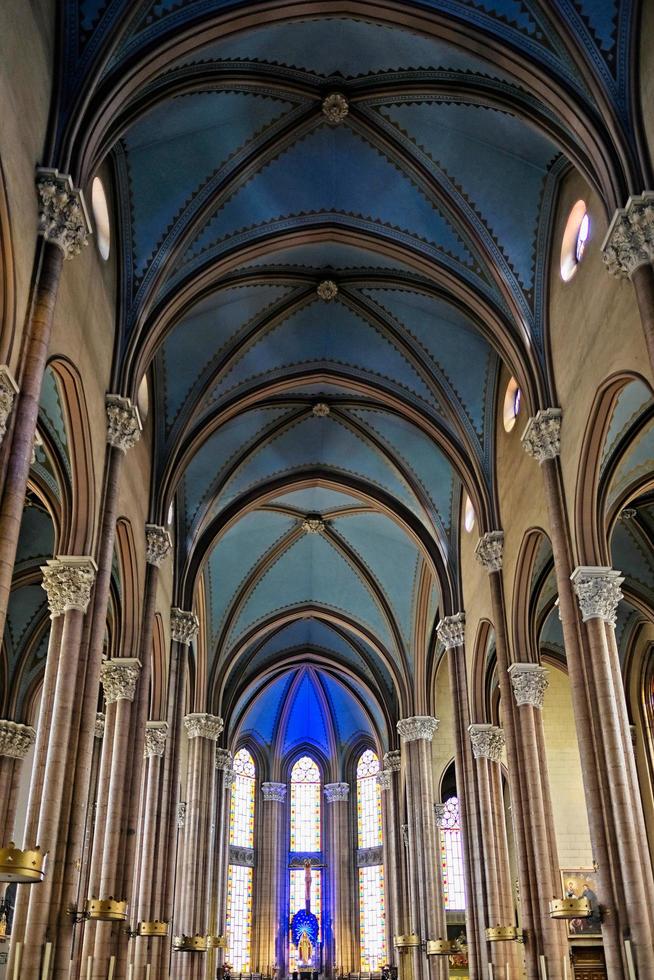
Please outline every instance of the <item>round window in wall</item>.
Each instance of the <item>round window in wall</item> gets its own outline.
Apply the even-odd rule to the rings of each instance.
[[[521,390],[515,378],[512,377],[508,383],[505,395],[503,410],[503,420],[504,428],[507,433],[512,431],[514,427],[520,411],[522,395]]]
[[[91,202],[95,226],[96,242],[99,252],[103,260],[107,260],[110,253],[111,236],[108,204],[103,184],[100,178],[96,176],[93,181],[92,185]]]
[[[563,235],[561,251],[560,267],[562,279],[567,282],[573,277],[584,254],[590,235],[590,220],[584,200],[578,200],[571,211]]]
[[[466,494],[464,506],[464,525],[465,529],[469,534],[474,529],[476,518],[475,512],[471,501],[468,495]]]

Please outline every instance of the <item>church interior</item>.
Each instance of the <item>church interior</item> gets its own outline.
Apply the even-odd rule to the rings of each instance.
[[[654,980],[654,0],[1,0],[0,28],[0,980]]]

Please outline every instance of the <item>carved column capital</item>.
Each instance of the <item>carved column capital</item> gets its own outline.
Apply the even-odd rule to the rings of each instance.
[[[144,758],[148,758],[154,756],[164,756],[168,729],[168,722],[156,721],[149,721],[146,723],[145,736]]]
[[[513,663],[508,668],[517,706],[528,705],[539,709],[543,708],[545,692],[549,683],[547,677],[549,672],[539,665],[530,663]]]
[[[184,723],[187,733],[189,739],[200,737],[216,741],[223,729],[223,722],[222,718],[206,713],[192,713],[184,716]]]
[[[107,422],[107,441],[109,445],[120,450],[125,453],[139,440],[142,429],[141,421],[137,406],[132,403],[130,399],[114,394],[107,394],[105,402]]]
[[[233,760],[232,753],[228,750],[224,748],[216,747],[215,762],[215,769],[222,771],[231,771]]]
[[[440,803],[436,802],[438,803],[434,803],[434,812],[437,826],[441,829],[444,825],[446,805],[444,803]]]
[[[347,801],[349,796],[350,787],[348,783],[342,782],[335,782],[337,783],[326,784],[324,787],[324,794],[327,802],[329,803]]]
[[[18,387],[7,365],[0,365],[0,444],[2,443],[6,430],[9,416],[12,410],[16,395],[18,394]]]
[[[636,269],[654,261],[654,192],[649,191],[639,195],[630,196],[625,207],[616,210],[602,245],[603,261],[609,273],[619,278],[631,278]]]
[[[485,724],[472,724],[468,729],[472,745],[473,753],[475,759],[486,758],[494,762],[500,762],[504,746],[504,737],[502,729],[496,726]]]
[[[170,534],[164,527],[153,524],[145,524],[146,553],[146,563],[159,567],[170,551],[172,547],[172,542]]]
[[[97,570],[97,566],[93,558],[86,556],[59,556],[55,559],[50,559],[41,569],[43,576],[42,586],[47,594],[51,619],[70,610],[77,610],[86,613]]]
[[[439,720],[430,716],[415,716],[410,718],[402,719],[396,723],[397,730],[403,742],[409,742],[419,740],[425,740],[431,742],[439,724]]]
[[[380,770],[376,776],[376,782],[382,792],[390,789],[392,785],[392,771],[388,770]]]
[[[105,701],[107,705],[119,700],[133,701],[136,687],[141,668],[141,661],[136,658],[114,658],[103,662],[101,668],[101,681],[104,689]]]
[[[102,740],[104,736],[105,726],[105,714],[100,712],[96,712],[96,718],[94,728],[94,737],[98,739]]]
[[[199,629],[199,622],[196,615],[191,612],[187,612],[175,607],[171,609],[170,623],[172,640],[187,646],[191,644]]]
[[[88,241],[88,236],[91,232],[91,226],[82,191],[74,186],[70,176],[50,168],[37,168],[36,182],[39,205],[39,220],[38,231],[45,240],[59,247],[63,252],[65,259],[69,259],[78,254]]]
[[[436,630],[438,639],[442,642],[446,650],[455,648],[464,644],[465,632],[465,613],[461,612],[454,615],[443,618],[437,625]]]
[[[24,759],[36,738],[36,730],[31,726],[4,719],[0,721],[0,755],[16,759]]]
[[[177,826],[180,830],[185,826],[186,812],[186,802],[178,802],[176,809],[176,816]]]
[[[273,782],[263,782],[261,786],[264,801],[269,801],[282,803],[285,801],[287,793],[287,787],[285,783]]]
[[[384,769],[391,772],[399,772],[401,767],[401,750],[392,750],[385,753],[383,757]]]
[[[541,464],[560,455],[560,436],[562,417],[562,411],[558,407],[539,410],[536,415],[529,419],[521,439],[524,450]]]
[[[490,573],[502,570],[504,534],[501,530],[486,532],[479,540],[475,550],[475,556],[478,562]]]
[[[624,597],[620,586],[625,578],[617,571],[605,566],[578,566],[570,577],[577,596],[584,623],[593,618],[598,618],[615,627],[618,602]]]

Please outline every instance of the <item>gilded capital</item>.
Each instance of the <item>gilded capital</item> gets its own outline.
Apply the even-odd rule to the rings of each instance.
[[[442,642],[446,650],[455,648],[464,644],[465,632],[465,614],[461,612],[456,614],[442,619],[437,625],[436,630],[438,639]]]
[[[154,756],[164,756],[167,737],[168,726],[167,722],[157,721],[150,721],[146,722],[145,737],[144,759]]]
[[[16,759],[24,759],[35,741],[37,731],[31,726],[8,720],[0,720],[0,755]]]
[[[91,226],[82,191],[74,186],[70,176],[49,168],[37,168],[36,182],[39,205],[39,220],[38,231],[45,240],[59,247],[63,252],[65,259],[69,259],[78,254],[87,243],[91,230]]]
[[[383,757],[384,769],[391,772],[399,772],[401,767],[401,754],[400,750],[392,750],[385,753]]]
[[[223,722],[222,718],[206,713],[192,713],[184,717],[184,724],[186,728],[189,740],[198,737],[216,741],[223,729]]]
[[[51,619],[70,610],[77,610],[86,613],[97,570],[96,564],[92,557],[84,556],[58,556],[57,558],[48,560],[45,566],[40,567],[43,574],[42,586],[47,594]]]
[[[113,658],[103,662],[101,666],[101,681],[104,689],[105,701],[107,705],[120,700],[133,701],[137,683],[141,668],[141,662],[136,658]]]
[[[350,787],[348,783],[342,782],[335,782],[337,783],[326,784],[324,787],[324,794],[327,802],[329,803],[347,801],[349,796]]]
[[[539,465],[560,455],[560,437],[562,417],[562,411],[558,407],[539,410],[536,415],[529,420],[521,438],[522,445],[526,452],[537,460]]]
[[[0,445],[4,437],[8,422],[18,390],[17,385],[7,365],[0,365]]]
[[[619,572],[605,566],[578,566],[570,577],[577,596],[584,623],[593,618],[600,618],[610,625],[615,626],[618,602],[624,597],[620,587],[625,578]]]
[[[416,716],[399,720],[396,726],[399,734],[403,742],[409,742],[419,740],[425,740],[431,742],[439,724],[438,719],[430,716]]]
[[[504,746],[504,736],[501,728],[488,724],[471,724],[468,729],[472,745],[473,753],[475,759],[486,758],[493,762],[500,762]]]
[[[603,243],[602,250],[604,263],[610,274],[619,278],[630,278],[637,269],[654,261],[654,192],[649,191],[639,195],[630,196],[625,207],[616,210]]]
[[[287,793],[287,787],[285,783],[271,782],[265,782],[261,784],[262,795],[265,801],[279,802],[282,803],[285,801]]]
[[[504,534],[502,531],[492,531],[484,534],[479,540],[475,550],[475,556],[478,562],[490,573],[502,570]]]
[[[195,614],[173,607],[171,611],[170,623],[172,640],[188,646],[196,636],[199,628],[199,622]]]
[[[94,728],[94,737],[98,739],[102,740],[104,736],[105,724],[105,714],[100,712],[96,712],[96,718]]]
[[[115,394],[107,394],[105,402],[107,422],[107,443],[125,453],[136,444],[140,437],[142,429],[141,421],[138,409],[129,399]]]
[[[169,533],[164,527],[153,524],[146,524],[145,529],[146,551],[146,563],[159,567],[170,551],[172,547],[172,541]]]
[[[549,683],[547,677],[549,672],[539,664],[525,663],[515,663],[510,665],[508,669],[517,706],[528,705],[542,710],[544,703],[544,696]]]

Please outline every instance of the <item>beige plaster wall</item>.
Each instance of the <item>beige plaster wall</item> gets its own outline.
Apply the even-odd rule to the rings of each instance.
[[[440,799],[439,792],[440,783],[445,770],[453,760],[455,751],[453,706],[449,680],[449,672],[447,660],[449,654],[445,654],[441,659],[437,669],[435,685],[435,715],[439,720],[440,724],[432,742],[432,751],[434,778],[434,791],[436,799]]]

